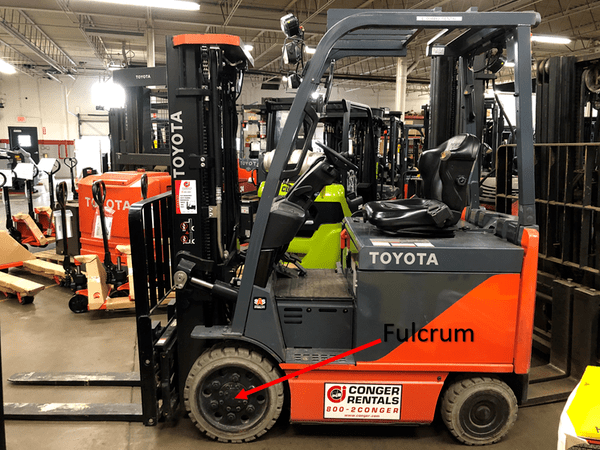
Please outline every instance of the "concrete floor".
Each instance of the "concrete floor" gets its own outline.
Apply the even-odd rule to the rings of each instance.
[[[11,269],[12,274],[25,276],[46,284],[49,288],[37,295],[33,304],[21,306],[15,298],[0,299],[0,319],[2,346],[2,374],[5,402],[139,402],[139,391],[135,388],[33,387],[10,385],[5,379],[15,372],[44,371],[72,371],[127,372],[135,370],[137,357],[135,319],[131,312],[94,312],[77,315],[68,310],[68,301],[72,294],[69,290],[53,285],[49,280],[32,276],[17,269]],[[176,425],[160,424],[155,427],[146,427],[139,423],[101,422],[54,422],[6,421],[7,449],[12,450],[53,449],[68,450],[105,449],[149,450],[190,449],[195,448],[218,449],[240,448],[240,444],[222,444],[211,441],[202,436],[189,419],[182,417]],[[411,427],[360,426],[309,426],[289,425],[282,417],[272,430],[257,441],[242,446],[249,449],[334,449],[339,448],[378,449],[441,449],[462,447],[452,437],[438,419],[431,426]],[[496,450],[556,449],[558,421],[564,402],[521,409],[515,426],[503,441],[492,447]],[[24,206],[19,209],[22,198],[13,200],[13,212],[25,210]],[[0,217],[4,217],[4,210],[0,207]]]

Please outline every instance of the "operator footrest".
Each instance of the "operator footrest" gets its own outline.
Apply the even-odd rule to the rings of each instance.
[[[531,406],[555,402],[563,401],[567,399],[580,380],[570,377],[568,378],[558,379],[530,384],[528,390],[527,401],[520,406]]]
[[[565,371],[551,364],[548,364],[540,366],[532,367],[529,373],[529,380],[530,384],[558,379],[564,378],[568,377]]]
[[[93,372],[27,372],[12,374],[8,379],[9,382],[20,385],[39,385],[62,386],[117,386],[136,387],[140,386],[140,375],[136,372],[128,372],[124,373],[110,372],[103,373]]]
[[[286,363],[291,364],[314,364],[336,356],[349,350],[350,349],[319,349],[311,348],[307,349],[303,348],[288,348],[286,351]],[[355,364],[355,360],[353,354],[332,362],[331,364]]]

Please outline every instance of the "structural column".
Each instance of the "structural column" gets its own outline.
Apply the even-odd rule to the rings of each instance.
[[[407,69],[406,60],[403,58],[398,58],[397,61],[396,84],[395,110],[400,112],[404,114],[406,107],[406,99],[407,77]],[[405,119],[403,115],[402,120]]]
[[[152,14],[151,9],[149,6],[147,9],[147,28],[146,32],[147,42],[147,67],[155,67],[155,35],[153,25]]]

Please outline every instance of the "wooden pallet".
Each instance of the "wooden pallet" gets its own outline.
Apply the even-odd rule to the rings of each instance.
[[[52,250],[46,250],[38,252],[32,254],[38,259],[51,262],[63,264],[62,263],[64,260],[64,255],[58,255],[54,249]],[[74,263],[73,257],[71,257],[71,262]]]

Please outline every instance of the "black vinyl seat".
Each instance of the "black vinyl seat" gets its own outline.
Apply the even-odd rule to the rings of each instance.
[[[480,143],[476,136],[468,134],[460,134],[446,141],[438,147],[423,152],[418,163],[419,170],[423,179],[424,199],[418,198],[370,202],[364,205],[364,218],[384,232],[395,234],[414,235],[452,235],[450,228],[458,222],[468,199],[468,180],[479,151]]]

